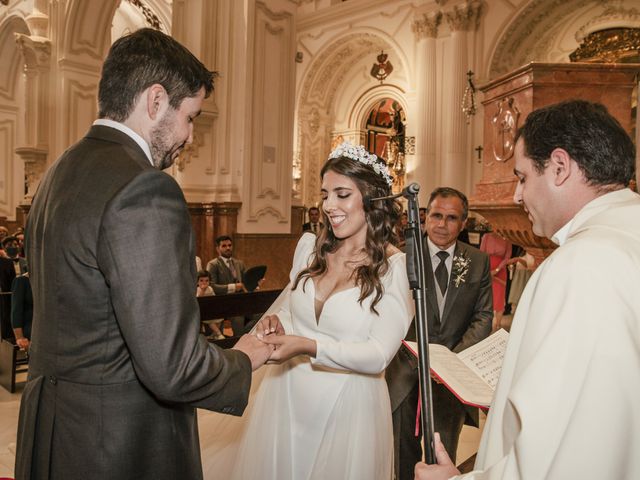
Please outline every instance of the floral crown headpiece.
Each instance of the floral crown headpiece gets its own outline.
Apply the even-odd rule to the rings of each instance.
[[[378,161],[378,157],[374,154],[369,153],[361,144],[356,146],[347,141],[345,141],[329,154],[329,159],[344,157],[348,157],[368,166],[372,167],[375,173],[383,177],[387,184],[391,187],[393,183],[393,180],[386,165],[382,160]]]

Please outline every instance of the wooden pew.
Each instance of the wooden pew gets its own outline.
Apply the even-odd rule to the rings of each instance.
[[[238,316],[246,316],[260,314],[264,313],[271,305],[282,291],[280,288],[279,290],[261,290],[248,293],[237,293],[226,295],[198,297],[201,321]],[[237,341],[239,337],[233,337],[222,340],[217,340],[209,339],[210,342],[214,343],[223,348],[231,348]]]

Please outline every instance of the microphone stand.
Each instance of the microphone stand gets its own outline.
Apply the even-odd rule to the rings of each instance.
[[[425,459],[427,464],[435,464],[436,462],[433,444],[434,438],[434,426],[432,402],[432,386],[430,378],[430,369],[428,343],[428,330],[425,299],[426,287],[424,264],[424,245],[422,232],[420,227],[418,199],[419,185],[414,182],[403,190],[403,196],[408,199],[408,223],[405,229],[406,255],[407,271],[410,287],[413,291],[413,295],[415,306],[415,319],[416,337],[418,348],[418,363],[419,369],[418,373],[421,403],[421,425],[423,433],[425,452]]]
[[[422,400],[421,421],[425,447],[425,459],[427,464],[435,464],[436,462],[433,444],[434,436],[434,425],[432,403],[432,387],[430,377],[430,371],[428,341],[428,332],[425,297],[426,285],[424,267],[424,244],[419,219],[418,194],[420,188],[417,183],[411,183],[398,194],[376,198],[364,197],[363,202],[366,208],[371,208],[374,201],[398,198],[402,196],[408,199],[408,224],[405,229],[406,255],[406,265],[409,283],[413,293],[416,314],[415,318],[416,334],[418,349],[418,356],[420,395]]]

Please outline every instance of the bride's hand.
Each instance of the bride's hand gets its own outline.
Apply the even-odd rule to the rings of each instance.
[[[282,362],[299,355],[305,354],[310,356],[315,357],[317,348],[314,340],[304,337],[292,335],[270,335],[264,337],[262,341],[275,347],[275,349],[271,354],[269,361]]]
[[[279,335],[284,335],[285,331],[277,315],[266,315],[259,321],[256,327],[255,332],[257,337],[262,340],[265,337],[272,334]]]

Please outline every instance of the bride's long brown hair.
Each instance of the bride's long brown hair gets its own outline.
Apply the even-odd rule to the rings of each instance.
[[[356,284],[360,289],[359,304],[376,291],[371,305],[371,311],[377,314],[375,307],[383,296],[381,277],[388,271],[389,265],[386,254],[386,247],[396,239],[392,227],[398,222],[402,209],[399,202],[393,199],[369,202],[363,201],[363,207],[367,224],[366,240],[364,249],[368,260],[354,269]],[[351,158],[342,156],[327,160],[321,171],[321,179],[329,171],[346,176],[354,182],[364,199],[391,195],[391,189],[384,178],[371,167]],[[311,264],[297,275],[292,290],[304,279],[302,288],[310,278],[320,276],[327,271],[327,254],[335,252],[340,242],[335,236],[326,213],[321,209],[325,228],[321,229],[316,241],[314,257]],[[378,160],[384,164],[384,160]]]

